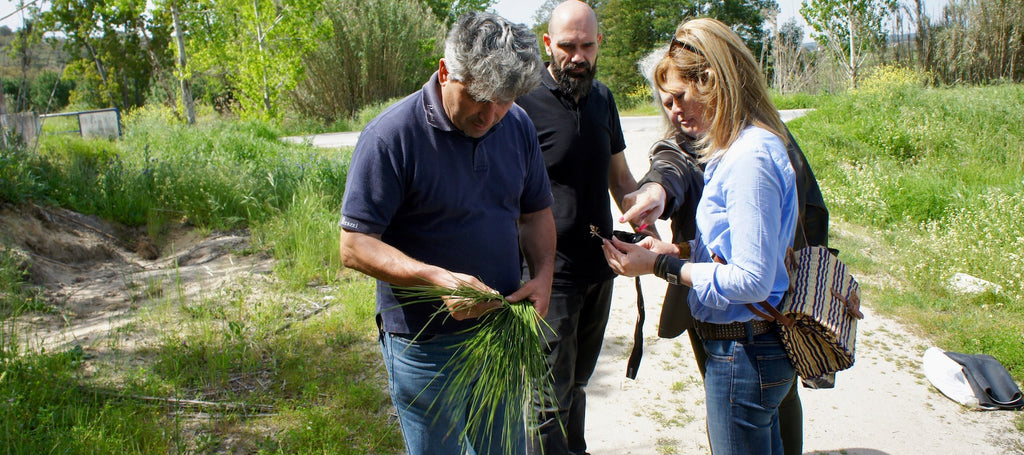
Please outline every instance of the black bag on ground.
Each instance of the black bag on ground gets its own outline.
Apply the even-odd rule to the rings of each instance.
[[[998,409],[1011,410],[1019,410],[1024,409],[1024,398],[1021,391],[1006,368],[996,359],[992,355],[980,354],[973,355],[951,352],[945,352],[947,356],[963,366],[965,376],[979,402],[979,406],[983,409],[992,410]]]

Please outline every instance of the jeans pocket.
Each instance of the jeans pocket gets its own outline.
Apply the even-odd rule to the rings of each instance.
[[[767,408],[777,408],[788,393],[795,379],[795,371],[785,353],[760,355],[756,356],[761,388],[761,405]]]
[[[736,342],[732,340],[704,340],[703,343],[704,349],[707,355],[708,361],[731,362],[733,361],[734,353]]]

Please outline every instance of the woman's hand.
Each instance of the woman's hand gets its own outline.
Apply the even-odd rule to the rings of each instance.
[[[635,244],[624,242],[614,238],[610,240],[605,239],[602,246],[606,260],[613,271],[620,275],[633,277],[653,273],[655,259],[660,254],[650,249],[667,243],[648,237]],[[666,245],[675,248],[671,243]]]
[[[618,221],[622,223],[628,222],[638,227],[638,231],[651,235],[655,223],[664,210],[667,197],[665,190],[660,184],[650,182],[645,184],[635,191],[624,196],[622,204],[625,211]]]

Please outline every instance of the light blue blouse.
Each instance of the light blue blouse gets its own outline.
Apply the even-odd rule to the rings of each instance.
[[[789,285],[789,278],[784,264],[786,249],[792,245],[798,213],[795,174],[782,141],[767,130],[754,126],[747,126],[726,152],[708,162],[704,175],[705,185],[696,213],[697,232],[693,250],[691,277],[693,285],[689,297],[691,312],[697,320],[715,323],[741,322],[757,318],[744,304],[766,301],[777,307]],[[726,265],[712,261],[712,253],[725,260]]]

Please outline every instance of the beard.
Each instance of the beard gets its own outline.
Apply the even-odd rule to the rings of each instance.
[[[596,60],[593,66],[588,62],[584,62],[577,64],[570,62],[566,63],[565,66],[559,66],[556,62],[552,61],[553,75],[561,91],[566,94],[575,98],[580,98],[584,97],[588,94],[597,71]],[[576,74],[575,72],[581,69],[583,70],[582,74]]]

